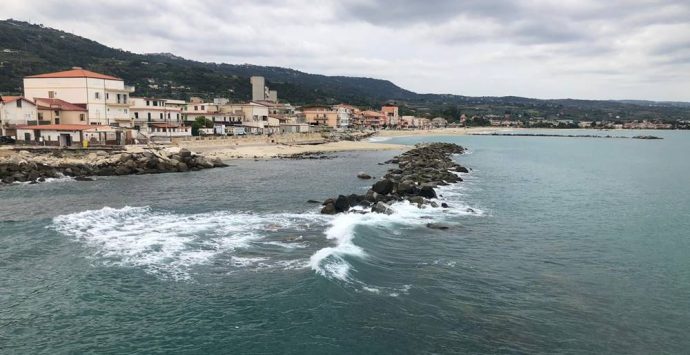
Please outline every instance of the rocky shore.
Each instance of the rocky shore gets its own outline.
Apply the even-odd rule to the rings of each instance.
[[[468,169],[455,163],[451,158],[453,154],[463,154],[465,149],[459,145],[444,143],[434,143],[430,144],[418,145],[414,148],[385,163],[396,164],[397,168],[389,169],[386,175],[378,181],[363,195],[352,194],[347,196],[341,195],[335,198],[330,198],[323,202],[322,214],[335,214],[350,211],[354,206],[372,210],[370,212],[392,214],[391,203],[407,200],[421,208],[426,205],[431,205],[435,207],[449,207],[446,205],[438,206],[431,200],[437,198],[436,187],[461,182],[462,180],[457,173],[467,173]]]
[[[138,153],[112,153],[101,151],[90,153],[78,151],[59,151],[35,154],[27,151],[22,151],[0,160],[0,184],[7,184],[17,182],[28,182],[33,183],[42,182],[50,178],[73,177],[79,180],[90,180],[90,176],[133,175],[194,171],[228,166],[219,159],[210,160],[201,155],[195,154],[186,149],[173,148],[163,149],[150,148]]]

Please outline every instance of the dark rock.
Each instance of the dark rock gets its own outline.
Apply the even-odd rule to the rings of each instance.
[[[425,226],[430,229],[441,230],[447,230],[451,228],[447,225],[435,223],[429,223]]]
[[[372,212],[390,215],[394,214],[395,211],[391,208],[391,206],[383,202],[379,202],[372,208]]]
[[[350,207],[350,203],[347,196],[341,195],[336,199],[334,206],[337,213],[347,212],[348,211]]]
[[[360,179],[368,180],[372,178],[371,176],[363,172],[361,172],[356,176]]]
[[[308,200],[307,203],[314,204],[320,204],[321,202],[314,200]]]
[[[329,203],[322,208],[321,213],[322,214],[333,215],[337,213],[336,210],[335,206],[333,203]]]
[[[428,186],[423,186],[420,190],[418,194],[418,195],[429,199],[436,198],[437,196],[436,192],[435,191],[432,187]]]
[[[392,192],[395,186],[393,181],[386,179],[377,182],[372,186],[372,190],[377,193],[379,194],[386,195]]]
[[[192,156],[192,152],[189,150],[184,148],[180,150],[178,154],[181,158],[188,158]]]
[[[441,206],[443,208],[449,208],[449,205],[446,203],[442,203]]]

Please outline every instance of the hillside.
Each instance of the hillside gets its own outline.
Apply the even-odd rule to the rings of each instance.
[[[23,76],[40,73],[63,70],[76,66],[121,77],[129,84],[137,87],[136,95],[187,99],[191,96],[199,96],[209,99],[216,97],[228,97],[237,101],[250,100],[249,76],[256,75],[265,76],[270,87],[278,90],[281,98],[294,104],[327,104],[345,102],[361,106],[377,106],[388,101],[395,101],[404,106],[403,114],[417,114],[440,115],[455,120],[463,113],[469,116],[492,114],[501,116],[509,112],[514,117],[540,117],[570,119],[662,119],[670,120],[690,119],[690,103],[663,103],[639,101],[542,100],[517,97],[471,97],[451,95],[418,94],[401,88],[389,81],[367,78],[316,75],[285,68],[248,65],[206,63],[184,59],[168,53],[150,54],[138,54],[108,47],[91,40],[58,30],[14,20],[0,21],[0,93],[20,94]]]

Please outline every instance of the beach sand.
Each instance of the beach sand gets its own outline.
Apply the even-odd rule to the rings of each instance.
[[[291,145],[281,144],[270,144],[236,145],[232,144],[207,146],[202,145],[186,146],[181,142],[180,147],[189,149],[195,152],[212,158],[217,157],[224,160],[237,159],[266,159],[297,154],[312,153],[327,153],[349,151],[381,151],[392,150],[403,151],[410,148],[409,146],[393,144],[377,143],[366,141],[342,141],[313,145],[303,145],[295,144]]]

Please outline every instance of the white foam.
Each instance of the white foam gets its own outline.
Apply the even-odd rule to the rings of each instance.
[[[309,266],[319,274],[325,277],[350,282],[350,270],[352,266],[346,259],[351,258],[363,258],[367,256],[366,252],[354,243],[355,237],[355,230],[357,226],[391,227],[396,226],[424,226],[432,220],[442,220],[462,216],[484,216],[484,211],[480,209],[471,207],[462,201],[462,183],[440,187],[436,190],[439,194],[444,195],[444,199],[433,200],[440,206],[442,202],[447,202],[451,208],[425,206],[421,209],[407,201],[400,202],[393,204],[392,209],[396,212],[391,215],[372,213],[364,214],[358,213],[362,208],[355,208],[353,212],[337,215],[330,223],[330,227],[325,232],[327,239],[335,241],[335,245],[321,249],[311,256]]]
[[[189,279],[192,267],[205,264],[220,255],[249,247],[253,243],[265,237],[265,228],[268,223],[281,227],[270,231],[284,230],[290,228],[298,229],[324,218],[318,215],[300,214],[280,214],[258,215],[249,213],[219,212],[196,214],[179,214],[161,211],[155,211],[148,207],[126,207],[119,209],[106,207],[99,210],[92,210],[54,217],[52,228],[67,236],[72,236],[83,242],[94,251],[94,256],[107,265],[142,268],[146,272],[175,279]],[[264,267],[260,264],[268,260],[242,259],[232,258],[232,264],[238,267],[249,266]]]
[[[374,137],[371,137],[367,140],[370,142],[374,143],[378,143],[388,141],[392,139],[392,137],[383,137],[378,136]]]

